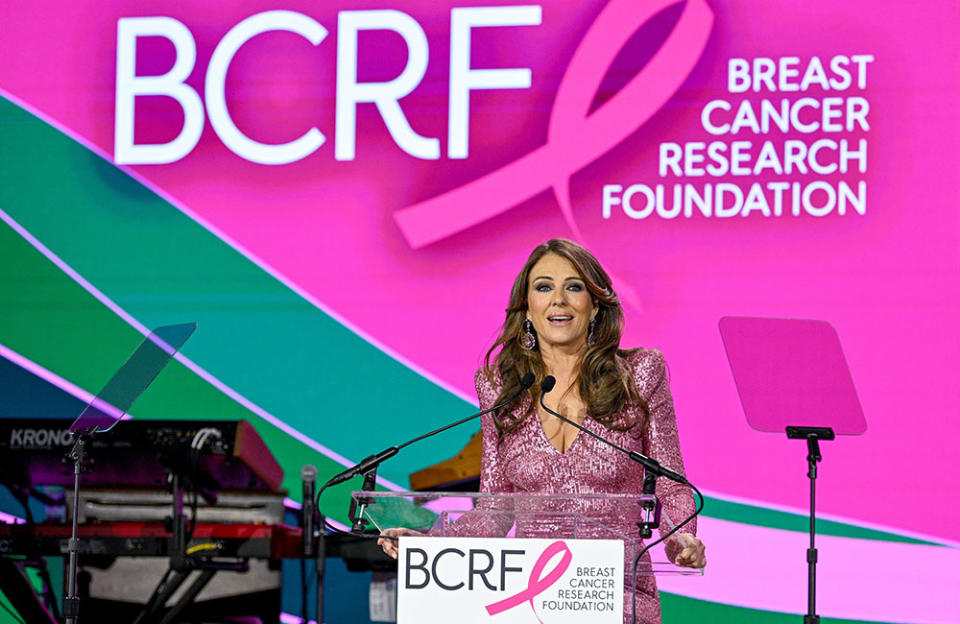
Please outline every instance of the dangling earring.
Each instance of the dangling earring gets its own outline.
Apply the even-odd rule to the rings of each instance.
[[[534,350],[537,345],[537,341],[536,336],[533,332],[533,328],[532,321],[528,318],[524,321],[523,326],[524,332],[522,338],[521,343],[524,348],[528,350]]]
[[[596,317],[590,320],[588,334],[586,341],[587,346],[593,346],[596,341],[595,335],[596,321]]]

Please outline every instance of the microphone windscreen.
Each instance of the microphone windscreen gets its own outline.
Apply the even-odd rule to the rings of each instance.
[[[556,379],[552,376],[546,376],[541,383],[541,390],[543,394],[550,392],[554,387],[556,383]]]
[[[528,372],[522,377],[520,382],[521,390],[525,390],[531,387],[535,380],[535,376],[532,372]]]
[[[315,481],[318,475],[318,471],[316,467],[310,464],[308,464],[303,466],[300,472],[301,479],[308,482]]]

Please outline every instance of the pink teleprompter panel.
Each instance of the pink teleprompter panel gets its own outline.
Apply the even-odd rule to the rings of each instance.
[[[787,426],[829,428],[837,435],[861,435],[868,427],[836,331],[828,322],[814,320],[737,317],[720,318],[719,326],[726,352],[748,423],[755,429],[766,432],[785,433]]]

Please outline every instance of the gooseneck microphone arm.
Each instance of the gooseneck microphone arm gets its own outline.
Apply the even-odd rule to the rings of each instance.
[[[390,447],[376,454],[369,456],[354,466],[338,474],[325,483],[321,492],[328,487],[344,482],[358,475],[366,473],[375,468],[381,463],[397,454],[400,450],[414,443],[445,431],[491,412],[501,409],[514,401],[524,392],[532,386],[535,379],[533,373],[527,373],[521,378],[519,390],[511,396],[491,407],[427,433],[416,437],[402,444]]]
[[[689,485],[687,479],[679,473],[663,466],[657,461],[633,450],[628,450],[597,434],[546,406],[544,402],[544,396],[554,388],[557,380],[552,376],[546,376],[541,383],[540,405],[545,411],[605,444],[625,454],[638,463],[644,466],[647,471],[657,476],[664,476],[680,484]]]

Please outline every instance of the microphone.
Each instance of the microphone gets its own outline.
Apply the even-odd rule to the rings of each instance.
[[[552,376],[546,376],[541,383],[540,405],[545,411],[570,424],[585,433],[629,456],[633,460],[643,465],[646,470],[658,476],[664,476],[678,483],[689,485],[687,479],[682,475],[663,466],[657,461],[633,450],[625,449],[601,436],[590,431],[581,425],[550,409],[544,404],[544,396],[554,388],[557,380]]]
[[[324,484],[323,489],[343,482],[376,468],[379,464],[395,455],[403,448],[421,440],[432,436],[491,412],[498,410],[510,404],[524,392],[532,386],[535,380],[534,374],[528,372],[521,378],[519,390],[506,399],[489,408],[427,433],[414,438],[402,444],[390,447],[376,454],[369,456],[354,466],[336,475]]]
[[[371,469],[376,467],[383,461],[397,454],[400,449],[400,446],[392,446],[376,454],[366,458],[359,463],[335,476],[325,483],[324,488],[339,484],[348,480],[360,474],[366,473]]]
[[[316,515],[315,486],[318,471],[315,466],[308,464],[302,467],[300,474],[302,482],[302,493],[301,522],[303,541],[302,550],[304,558],[310,558],[314,556],[314,523]]]

